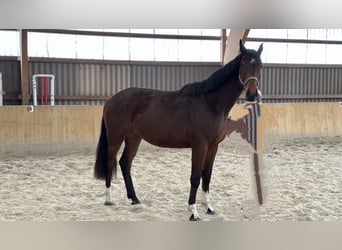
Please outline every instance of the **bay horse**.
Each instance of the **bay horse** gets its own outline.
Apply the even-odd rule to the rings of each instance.
[[[263,49],[262,43],[258,50],[246,49],[240,39],[240,54],[234,59],[214,72],[206,79],[202,81],[188,84],[176,91],[162,91],[140,88],[129,88],[119,92],[106,101],[104,106],[99,141],[97,146],[94,173],[95,178],[105,180],[105,205],[113,205],[110,190],[112,175],[116,176],[117,166],[116,155],[124,141],[125,146],[119,162],[125,184],[128,199],[132,200],[132,205],[140,203],[136,195],[131,176],[132,163],[142,139],[156,146],[175,148],[191,148],[192,155],[191,160],[190,192],[188,203],[191,212],[190,221],[201,220],[196,207],[196,194],[202,177],[203,203],[206,207],[207,214],[216,214],[209,200],[209,186],[211,178],[213,165],[219,144],[226,136],[229,112],[243,91],[245,91],[247,101],[255,101],[260,93],[258,89],[262,64],[260,56]]]

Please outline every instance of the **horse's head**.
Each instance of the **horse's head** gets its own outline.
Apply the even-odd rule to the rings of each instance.
[[[257,51],[249,49],[247,50],[240,39],[240,45],[241,59],[240,66],[239,79],[240,83],[245,91],[247,101],[255,101],[260,99],[259,83],[261,74],[261,69],[263,65],[260,56],[262,52],[263,48],[263,44],[262,43]]]

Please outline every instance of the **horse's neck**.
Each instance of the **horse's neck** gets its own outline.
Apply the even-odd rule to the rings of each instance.
[[[215,110],[215,112],[220,114],[227,115],[230,110],[234,105],[239,97],[242,91],[239,87],[238,82],[238,78],[234,77],[221,87],[215,91],[207,94],[208,96],[208,103],[211,107],[212,110]]]

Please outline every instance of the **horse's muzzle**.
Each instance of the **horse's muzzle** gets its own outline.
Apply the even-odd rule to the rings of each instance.
[[[248,90],[247,92],[246,90],[246,100],[249,102],[253,102],[255,101],[260,102],[261,100],[261,94],[260,90],[257,89],[254,93],[250,93],[252,92]]]

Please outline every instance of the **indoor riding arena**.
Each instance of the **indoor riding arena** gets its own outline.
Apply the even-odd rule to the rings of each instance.
[[[340,59],[333,58],[332,50],[342,49],[342,29],[265,30],[241,29],[201,30],[128,30],[0,30],[0,53],[0,221],[188,221],[190,214],[188,207],[192,154],[191,148],[177,148],[157,147],[143,140],[133,161],[131,172],[136,194],[141,203],[133,205],[127,196],[124,180],[119,166],[110,186],[113,205],[105,206],[105,181],[94,178],[94,167],[105,101],[122,90],[133,87],[170,91],[180,90],[186,84],[203,80],[238,56],[240,38],[246,48],[256,50],[263,43],[261,78],[258,85],[261,95],[258,101],[249,103],[242,93],[226,117],[228,126],[225,139],[219,144],[210,183],[210,201],[216,214],[206,214],[206,207],[202,203],[201,187],[197,194],[197,209],[202,221],[342,221],[342,65]],[[123,151],[123,144],[117,155],[118,162]]]

